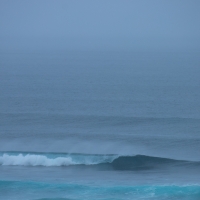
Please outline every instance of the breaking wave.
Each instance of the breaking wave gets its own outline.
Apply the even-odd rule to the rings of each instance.
[[[32,166],[44,166],[49,167],[53,166],[57,167],[59,166],[80,165],[95,165],[103,163],[108,163],[112,162],[115,158],[117,156],[111,155],[95,155],[75,154],[48,154],[40,153],[42,154],[28,153],[3,153],[0,157],[0,165],[11,165]]]
[[[165,158],[140,155],[127,156],[123,155],[103,155],[81,154],[67,154],[45,153],[26,153],[9,152],[5,153],[0,153],[0,165],[9,166],[39,166],[50,167],[73,166],[77,165],[92,166],[97,166],[101,167],[103,165],[115,170],[143,170],[161,167],[173,166],[192,165],[200,165],[200,162],[176,160],[172,159]]]

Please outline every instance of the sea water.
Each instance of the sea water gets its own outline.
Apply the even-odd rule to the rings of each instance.
[[[0,53],[0,200],[52,200],[81,199],[85,200],[108,199],[196,200],[200,199],[200,59],[199,52],[177,51],[170,52],[164,51],[157,52],[91,51],[77,51],[43,52],[34,52]]]

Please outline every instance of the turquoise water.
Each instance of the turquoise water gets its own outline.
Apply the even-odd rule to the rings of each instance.
[[[0,181],[0,191],[3,196],[9,196],[10,199],[30,198],[30,194],[32,199],[74,199],[74,197],[77,199],[164,199],[187,199],[187,200],[200,198],[200,186],[198,185],[179,186],[175,185],[157,185],[125,186],[121,186],[99,185],[98,186],[92,185],[64,184],[49,183],[39,182],[28,182],[6,181]],[[19,196],[16,198],[16,194]]]

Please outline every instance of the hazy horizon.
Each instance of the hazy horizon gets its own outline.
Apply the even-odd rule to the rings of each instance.
[[[67,1],[62,0],[58,1],[45,0],[41,1],[27,1],[21,0],[17,1],[5,0],[0,1],[0,24],[1,30],[0,34],[1,46],[0,48],[1,52],[27,50],[99,50],[170,50],[199,50],[200,42],[199,36],[200,34],[200,26],[199,24],[200,14],[199,10],[200,6],[200,2],[195,0],[191,1],[160,1],[156,0],[152,1],[121,1],[117,0],[103,1],[94,1],[90,0],[82,1],[73,0]]]

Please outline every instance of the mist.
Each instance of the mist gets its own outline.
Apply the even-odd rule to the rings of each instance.
[[[188,1],[184,0],[168,1],[166,0],[162,1],[156,0],[150,1],[146,0],[142,1],[137,0],[135,1],[122,1],[116,0],[104,1],[85,0],[87,1],[70,0],[66,1],[62,0],[58,1],[49,0],[37,1],[29,1],[21,0],[17,1],[7,0],[0,1],[0,28],[1,26],[0,39],[1,43],[0,48],[1,53],[9,51],[13,52],[26,51],[51,50],[55,51],[60,50],[110,50],[121,51],[132,50],[136,51],[153,50],[199,50],[200,42],[199,36],[200,34],[200,23],[199,25],[200,14],[199,10],[200,6],[200,2],[196,0]]]

